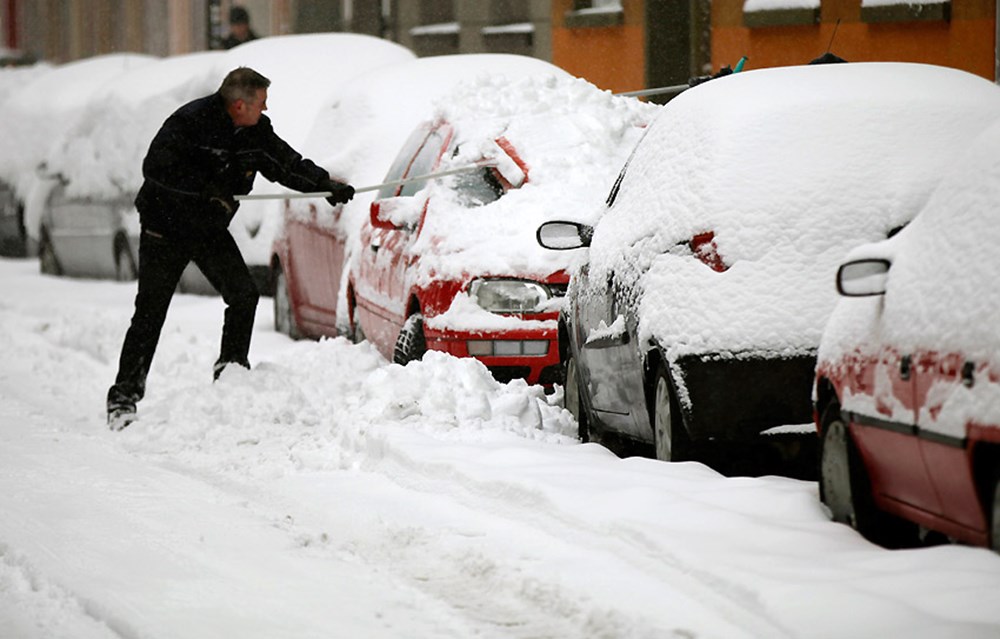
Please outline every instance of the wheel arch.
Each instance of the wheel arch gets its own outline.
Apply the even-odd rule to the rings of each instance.
[[[416,292],[411,292],[407,300],[405,316],[404,317],[404,321],[415,314],[421,313],[423,306]]]
[[[815,390],[816,396],[814,406],[818,427],[821,433],[822,425],[822,416],[830,405],[834,403],[839,404],[839,399],[836,388],[830,379],[826,377],[819,377],[816,382]]]
[[[973,478],[977,492],[984,509],[984,513],[987,523],[991,526],[1000,525],[1000,522],[992,522],[992,503],[994,486],[1000,479],[1000,443],[988,442],[977,442],[971,450]]]
[[[662,367],[665,371],[672,389],[672,409],[679,418],[685,433],[690,437],[691,433],[688,411],[683,408],[677,393],[677,383],[669,360],[659,345],[648,348],[643,361],[643,387],[647,410],[647,415],[650,420],[650,428],[653,428],[651,411],[655,400],[655,396],[658,370]]]

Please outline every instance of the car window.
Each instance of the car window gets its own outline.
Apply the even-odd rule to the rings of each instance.
[[[457,174],[454,178],[454,189],[462,205],[470,208],[484,205],[498,200],[504,193],[503,186],[497,177],[494,169],[490,167],[484,167],[478,170]]]
[[[441,153],[444,139],[441,129],[435,129],[428,136],[422,147],[415,157],[406,174],[408,177],[430,174]],[[427,180],[422,180],[402,186],[399,196],[411,196],[425,187]]]
[[[422,146],[429,133],[425,127],[420,127],[414,131],[406,141],[390,167],[383,181],[388,182],[400,180],[413,161],[414,156]],[[398,185],[387,185],[379,189],[376,200],[394,197],[398,189]]]

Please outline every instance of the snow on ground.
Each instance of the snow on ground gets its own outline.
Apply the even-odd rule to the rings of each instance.
[[[228,370],[216,384],[210,382],[223,311],[219,298],[176,296],[136,424],[113,434],[103,424],[103,402],[131,310],[134,285],[41,277],[34,260],[1,260],[0,270],[0,488],[0,636],[21,639],[280,637],[996,637],[1000,631],[1000,557],[986,550],[954,546],[888,552],[866,542],[849,528],[829,522],[817,498],[815,483],[774,476],[727,478],[700,464],[617,458],[599,445],[576,443],[572,419],[551,399],[522,383],[497,384],[477,362],[434,355],[405,367],[387,363],[371,347],[344,341],[293,342],[274,332],[269,304],[260,305],[252,353],[253,371]]]

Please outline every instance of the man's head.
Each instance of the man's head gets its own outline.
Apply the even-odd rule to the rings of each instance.
[[[252,69],[247,67],[240,67],[230,72],[223,81],[219,91],[227,111],[232,119],[235,126],[243,127],[256,125],[261,117],[262,112],[266,110],[267,90],[270,85],[270,80]]]

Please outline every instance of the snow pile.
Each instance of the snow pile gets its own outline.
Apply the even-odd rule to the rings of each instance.
[[[19,93],[25,87],[53,69],[51,64],[44,62],[40,62],[29,66],[0,67],[0,105]]]
[[[535,231],[542,222],[553,219],[593,221],[622,164],[659,107],[630,98],[617,97],[581,79],[548,77],[509,81],[487,77],[460,88],[440,102],[436,116],[454,125],[456,152],[442,163],[440,170],[466,166],[483,159],[502,159],[510,156],[495,140],[504,139],[527,168],[524,185],[481,207],[460,201],[454,189],[457,176],[432,182],[426,193],[429,203],[420,234],[412,249],[421,255],[416,279],[425,283],[436,277],[460,280],[470,273],[543,277],[567,267],[571,254],[544,250],[536,243]],[[418,197],[414,205],[420,208],[422,200]]]
[[[141,164],[151,141],[165,119],[181,104],[216,91],[223,77],[216,68],[221,52],[200,52],[155,61],[150,65],[124,72],[96,92],[81,109],[48,156],[47,163],[52,172],[61,174],[68,180],[67,195],[73,197],[108,199],[135,195],[142,183]]]
[[[890,230],[910,220],[923,207],[941,176],[978,134],[1000,116],[1000,89],[971,74],[933,66],[905,64],[848,64],[794,67],[744,72],[706,83],[670,101],[635,152],[614,203],[596,229],[591,250],[590,282],[602,289],[611,273],[625,281],[641,279],[640,342],[654,336],[675,358],[685,354],[759,352],[786,354],[807,352],[816,347],[824,324],[837,299],[832,280],[842,257],[856,245],[885,238]],[[692,256],[691,240],[705,232],[715,233],[711,248],[729,268],[721,274]]]
[[[369,344],[354,346],[342,338],[293,346],[272,361],[261,363],[251,372],[236,368],[227,369],[217,384],[181,387],[142,416],[142,426],[122,434],[132,450],[170,455],[207,470],[216,468],[260,478],[279,477],[288,473],[350,468],[362,463],[371,463],[388,453],[380,425],[387,422],[443,440],[487,442],[504,433],[538,441],[574,443],[577,426],[568,412],[558,406],[562,396],[545,396],[541,387],[527,387],[522,380],[500,385],[477,359],[457,359],[434,351],[408,367],[387,363]]]
[[[14,186],[16,193],[26,203],[25,222],[30,237],[36,237],[38,230],[38,222],[53,175],[52,169],[44,165],[55,145],[73,124],[77,115],[86,105],[89,99],[115,78],[128,71],[153,63],[158,58],[135,54],[109,54],[62,65],[38,76],[35,80],[18,90],[14,96],[0,104],[0,139],[5,140],[0,150],[0,179]],[[95,168],[92,163],[87,166],[91,171]]]

